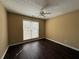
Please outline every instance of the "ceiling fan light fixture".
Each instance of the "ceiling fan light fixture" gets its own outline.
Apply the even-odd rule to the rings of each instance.
[[[40,13],[40,15],[45,17],[47,15],[52,13],[46,12],[43,10],[41,10]]]

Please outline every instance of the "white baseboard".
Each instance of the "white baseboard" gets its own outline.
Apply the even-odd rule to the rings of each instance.
[[[16,43],[10,45],[8,46],[13,46],[21,44],[32,41],[39,40],[45,38],[44,36],[43,38],[39,38],[33,39],[26,40],[22,42]]]
[[[62,43],[52,39],[48,38],[47,39],[49,40],[59,44],[65,46],[74,50],[79,51],[79,49],[66,44]]]
[[[8,46],[5,51],[2,57],[1,58],[1,59],[5,59],[4,58],[8,50],[9,46]]]

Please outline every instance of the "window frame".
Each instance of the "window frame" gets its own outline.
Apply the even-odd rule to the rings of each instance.
[[[38,37],[34,38],[32,36],[32,28],[31,31],[31,35],[30,39],[34,39],[41,37],[40,36],[40,32],[39,34],[40,29],[39,31],[40,25],[39,21],[35,21],[31,20],[23,19],[23,22],[26,21],[33,22],[37,22],[38,24]],[[29,40],[29,39],[25,39],[24,36],[24,25],[23,28],[23,40]],[[25,23],[23,23],[23,24],[24,24]],[[32,24],[31,23],[31,25],[32,25]],[[30,26],[30,28],[31,28],[31,27]]]

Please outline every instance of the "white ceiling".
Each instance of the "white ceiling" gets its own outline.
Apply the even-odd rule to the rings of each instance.
[[[67,13],[75,10],[79,10],[79,0],[0,0],[1,2],[5,7],[8,11],[18,13],[24,15],[31,16],[39,18],[47,19],[48,18],[53,17]],[[45,11],[52,13],[48,15],[46,15],[46,17],[41,16],[40,13],[40,9],[44,6],[46,5],[47,3],[48,5],[45,9]]]

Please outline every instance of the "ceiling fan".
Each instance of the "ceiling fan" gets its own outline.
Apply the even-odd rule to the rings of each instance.
[[[48,7],[48,4],[47,4],[41,8],[40,11],[40,15],[45,17],[47,15],[52,13],[49,12],[44,10]]]
[[[51,14],[50,12],[46,12],[43,10],[41,10],[40,13],[40,15],[45,17],[46,15]]]

